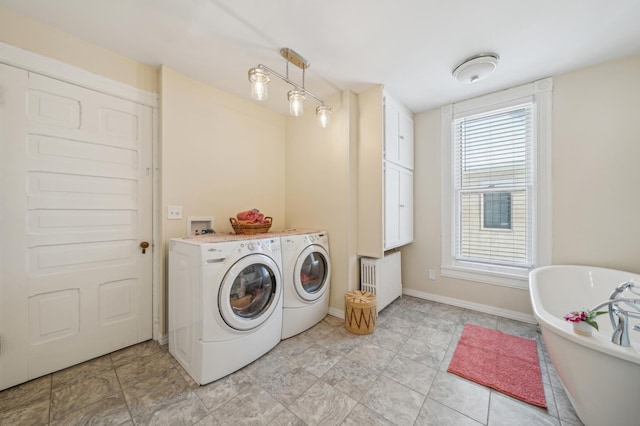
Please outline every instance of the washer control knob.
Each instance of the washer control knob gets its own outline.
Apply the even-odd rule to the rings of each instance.
[[[248,243],[247,248],[252,251],[256,248],[255,247],[253,243]]]

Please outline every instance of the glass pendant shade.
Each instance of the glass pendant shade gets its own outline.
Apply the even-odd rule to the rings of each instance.
[[[324,128],[328,127],[330,121],[331,109],[331,108],[323,104],[324,105],[317,106],[316,111],[318,122],[319,127]]]
[[[269,74],[263,70],[259,68],[252,68],[248,74],[249,81],[251,82],[251,95],[253,99],[260,100],[266,100],[268,97],[268,84],[270,80]]]
[[[324,101],[310,91],[306,90],[305,85],[305,72],[309,67],[311,63],[298,53],[289,48],[282,48],[279,53],[286,61],[286,74],[283,75],[263,64],[259,64],[248,71],[248,79],[251,84],[251,97],[259,101],[268,99],[268,85],[272,77],[276,78],[290,85],[291,90],[287,93],[287,97],[289,104],[289,112],[291,116],[302,116],[304,112],[304,103],[307,97],[311,97],[320,103],[320,106],[316,107],[316,112],[318,127],[325,128],[330,125],[331,107],[325,105]],[[289,78],[289,65],[292,65],[302,70],[302,74],[301,85]]]
[[[303,113],[303,105],[305,98],[305,92],[297,90],[292,90],[288,92],[289,107],[290,115],[295,116],[301,116]]]

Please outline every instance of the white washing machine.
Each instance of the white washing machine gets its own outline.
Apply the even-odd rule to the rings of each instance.
[[[281,245],[278,237],[248,239],[252,236],[224,235],[171,240],[169,247],[169,290],[168,295],[169,319],[169,351],[198,384],[204,384],[217,380],[247,365],[269,351],[281,340],[283,291]]]
[[[284,290],[282,338],[287,339],[308,329],[319,322],[328,314],[331,267],[330,262],[328,232],[321,231],[295,235],[281,234],[281,239],[283,262],[283,280]]]

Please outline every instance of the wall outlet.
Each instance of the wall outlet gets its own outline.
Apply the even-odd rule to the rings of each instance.
[[[182,206],[168,206],[167,219],[170,220],[178,220],[182,219]]]
[[[436,271],[433,269],[429,269],[428,272],[428,276],[429,280],[436,280]]]

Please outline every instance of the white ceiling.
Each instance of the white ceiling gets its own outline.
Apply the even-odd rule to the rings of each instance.
[[[306,88],[324,98],[347,88],[357,92],[380,83],[415,113],[452,102],[606,61],[640,53],[640,0],[321,0],[0,0],[0,6],[14,11],[141,62],[154,66],[164,64],[184,74],[250,100],[247,70],[261,63],[283,74],[286,63],[279,54],[280,47],[290,47],[312,63],[305,76]],[[481,52],[496,52],[501,58],[496,72],[485,80],[469,85],[458,84],[451,76],[452,68],[465,58]],[[287,84],[274,82],[270,87],[269,108],[285,113]],[[290,77],[300,82],[301,71],[291,66]]]

